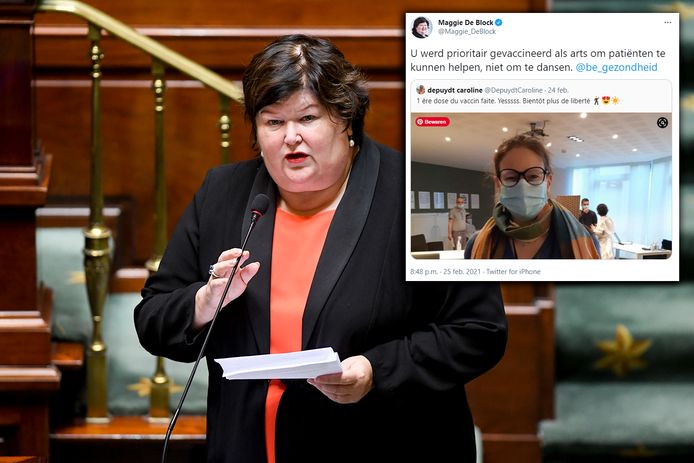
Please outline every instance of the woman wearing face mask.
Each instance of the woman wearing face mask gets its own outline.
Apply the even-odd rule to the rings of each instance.
[[[482,259],[548,259],[559,258],[598,259],[599,255],[587,231],[567,209],[549,198],[552,176],[549,154],[542,143],[535,138],[524,135],[519,135],[501,143],[494,157],[495,176],[494,181],[498,202],[494,208],[492,216],[466,246],[465,258]]]

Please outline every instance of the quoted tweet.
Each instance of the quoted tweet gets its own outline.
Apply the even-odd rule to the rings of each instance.
[[[679,281],[679,15],[672,13],[406,13],[406,202],[409,208],[406,223],[407,281]]]

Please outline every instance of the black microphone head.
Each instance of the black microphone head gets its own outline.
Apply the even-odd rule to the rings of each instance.
[[[251,205],[251,212],[261,218],[265,213],[270,205],[270,201],[267,195],[263,194],[258,194],[254,199]]]

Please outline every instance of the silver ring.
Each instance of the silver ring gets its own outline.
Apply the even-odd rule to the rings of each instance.
[[[216,279],[222,277],[218,275],[217,275],[214,270],[214,264],[212,264],[209,266],[208,273],[211,275],[212,279]]]

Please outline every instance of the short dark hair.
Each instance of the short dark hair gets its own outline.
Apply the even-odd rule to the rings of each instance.
[[[523,147],[529,149],[542,158],[544,167],[548,174],[552,172],[552,169],[550,159],[550,155],[544,144],[537,138],[521,134],[513,137],[502,142],[499,146],[493,158],[494,168],[497,176],[499,172],[499,165],[508,152],[515,148]]]
[[[426,23],[428,27],[429,23],[429,22],[427,18],[423,17],[419,17],[414,20],[413,28],[417,29],[416,28],[419,24]]]
[[[294,93],[303,89],[310,90],[330,114],[351,125],[355,144],[360,147],[363,137],[364,117],[369,105],[369,99],[365,76],[360,71],[346,60],[343,54],[329,40],[300,34],[294,34],[280,37],[268,45],[260,52],[253,57],[243,76],[245,115],[252,125],[252,146],[257,149],[256,115],[265,107],[287,98]]]
[[[582,198],[581,201],[582,204],[585,200],[586,201],[590,202],[588,198]]]
[[[602,203],[597,206],[597,212],[600,216],[604,216],[607,215],[608,211],[608,207],[604,204],[603,205]]]

